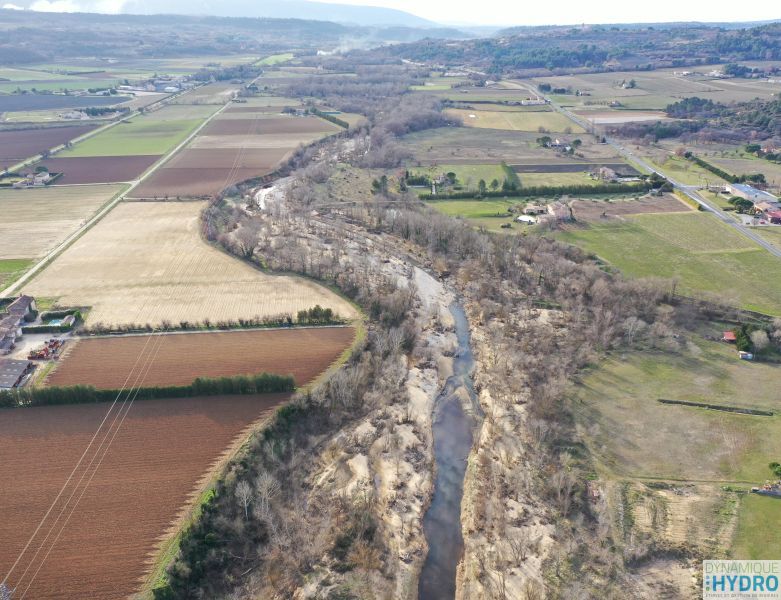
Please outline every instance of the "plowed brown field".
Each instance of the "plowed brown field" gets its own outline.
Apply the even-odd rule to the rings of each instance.
[[[305,133],[330,133],[339,131],[338,127],[325,120],[315,117],[273,117],[250,119],[215,119],[203,130],[203,135],[236,135],[259,134],[277,134],[284,133],[288,134]]]
[[[55,181],[58,185],[71,184],[92,184],[134,181],[161,157],[154,155],[136,155],[134,156],[64,157],[46,159],[40,163],[48,168],[50,172],[64,174]]]
[[[95,128],[95,125],[79,125],[81,126],[58,127],[4,131],[0,132],[0,163],[4,166],[10,166],[14,162],[34,156],[82,135]]]
[[[17,589],[13,596],[32,600],[69,599],[111,600],[125,598],[139,589],[150,559],[163,535],[176,523],[179,513],[189,507],[222,454],[245,437],[247,428],[289,397],[282,394],[137,401],[133,406],[88,487],[76,486],[94,453],[90,452],[8,580],[11,587]],[[34,407],[2,411],[0,422],[0,479],[4,484],[0,500],[0,572],[5,576],[53,502],[107,412],[107,404]],[[36,559],[32,558],[51,529],[52,533]],[[83,478],[85,484],[91,477],[92,469]],[[71,504],[64,503],[75,492]]]
[[[70,343],[70,348],[47,379],[47,385],[64,385],[87,384],[106,389],[122,388],[130,375],[135,376],[134,366],[139,358],[154,355],[155,359],[142,384],[147,386],[188,385],[198,376],[209,377],[258,374],[262,372],[293,376],[297,385],[306,384],[330,365],[354,339],[355,331],[352,327],[268,330],[175,334],[164,335],[162,340],[157,336],[132,336],[85,339]]]

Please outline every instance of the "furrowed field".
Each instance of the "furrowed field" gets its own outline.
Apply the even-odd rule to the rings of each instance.
[[[86,321],[90,325],[150,324],[159,326],[164,320],[177,325],[182,319],[192,322],[208,320],[212,322],[295,313],[319,304],[346,318],[355,317],[355,311],[349,303],[327,289],[302,278],[264,273],[208,245],[200,236],[200,213],[206,204],[202,202],[123,202],[23,288],[25,292],[36,296],[57,297],[61,305],[92,307]]]
[[[83,339],[71,344],[54,371],[47,379],[47,385],[62,386],[81,384],[107,389],[118,389],[124,386],[138,356],[150,346],[154,347],[155,361],[144,377],[143,386],[162,386],[189,385],[197,377],[212,378],[237,375],[253,375],[265,372],[280,375],[292,375],[297,384],[305,384],[326,369],[355,338],[355,330],[350,327],[204,333],[172,334],[160,336],[130,336],[111,338]]]

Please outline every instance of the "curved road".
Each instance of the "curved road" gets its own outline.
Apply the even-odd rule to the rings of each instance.
[[[680,183],[660,171],[613,138],[605,137],[607,143],[613,147],[622,157],[639,166],[650,174],[655,173],[665,178],[678,190],[697,203],[704,211],[709,212],[721,221],[769,252],[775,256],[781,258],[781,249],[771,244],[753,231],[738,223],[718,207],[711,204],[698,193],[699,187]],[[535,97],[541,97],[548,102],[550,106],[586,131],[592,131],[593,124],[554,102],[548,97],[540,94],[529,84],[517,82]]]

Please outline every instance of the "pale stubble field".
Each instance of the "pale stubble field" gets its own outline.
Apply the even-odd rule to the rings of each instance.
[[[209,245],[200,236],[200,213],[206,202],[123,202],[24,287],[24,294],[56,298],[61,306],[91,306],[87,319],[87,325],[160,324],[165,320],[177,325],[180,321],[229,320],[292,313],[318,305],[331,308],[342,317],[353,318],[357,313],[350,303],[324,287],[299,277],[266,274]]]

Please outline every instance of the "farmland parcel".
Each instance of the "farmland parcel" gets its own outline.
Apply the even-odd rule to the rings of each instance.
[[[347,301],[319,285],[297,277],[266,274],[211,247],[200,238],[200,213],[206,204],[201,202],[127,202],[119,205],[95,227],[89,231],[24,288],[26,294],[59,298],[60,305],[93,306],[87,320],[88,324],[160,324],[166,320],[174,324],[183,321],[226,320],[293,313],[319,304],[346,318],[355,317],[355,310]]]
[[[352,341],[356,331],[349,327],[330,327],[326,328],[206,333],[172,334],[153,338],[156,359],[143,380],[145,386],[170,386],[189,385],[197,377],[217,377],[239,375],[254,375],[263,372],[281,375],[292,375],[297,384],[306,383],[328,367]],[[149,336],[124,336],[116,338],[84,339],[72,344],[47,380],[47,385],[67,386],[81,384],[106,389],[118,389],[123,386],[134,367],[137,358],[148,346]],[[181,357],[187,357],[185,365]]]
[[[241,433],[287,399],[287,395],[194,398],[140,401],[134,404],[96,474],[30,588],[28,597],[37,599],[90,598],[105,600],[126,598],[138,588],[164,532],[176,526],[177,514],[192,503],[221,454],[246,436]],[[0,520],[0,571],[7,572],[60,490],[107,411],[105,404],[36,407],[4,411],[0,424],[0,475],[6,483],[0,504],[4,518]],[[39,534],[37,541],[23,556],[22,568],[13,572],[11,583],[25,589],[50,544],[40,553],[36,562],[31,558],[44,536]],[[63,499],[84,488],[75,486],[86,466],[86,461],[66,488]],[[19,580],[26,564],[35,564],[25,577]],[[56,527],[48,542],[52,541],[60,527]],[[49,531],[53,517],[43,531]],[[59,524],[66,521],[67,509]]]
[[[37,258],[53,248],[75,230],[104,204],[121,191],[122,186],[84,186],[76,188],[59,187],[23,190],[0,190],[0,259],[11,258]]]

